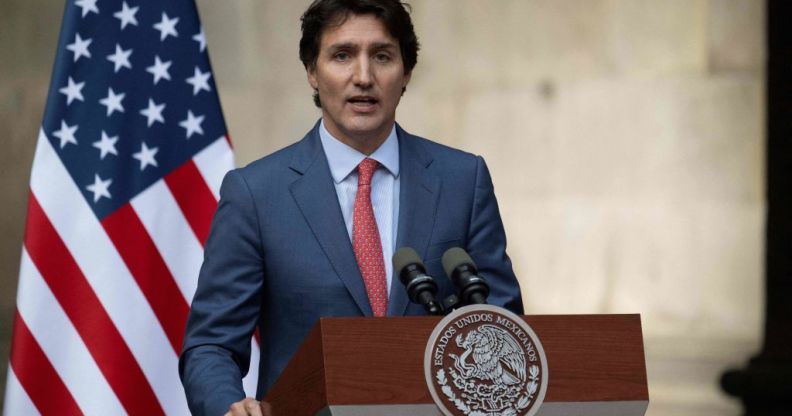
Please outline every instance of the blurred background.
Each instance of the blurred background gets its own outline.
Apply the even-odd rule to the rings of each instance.
[[[529,314],[587,313],[641,313],[651,400],[648,415],[739,415],[739,403],[721,393],[716,380],[726,367],[742,365],[759,347],[763,309],[765,98],[765,5],[757,0],[412,0],[414,23],[422,46],[412,79],[396,117],[407,131],[484,156],[491,170],[507,232],[511,255]],[[301,138],[318,118],[298,55],[299,17],[310,1],[198,0],[226,121],[241,166]],[[5,382],[31,162],[46,98],[64,3],[50,0],[5,0],[0,3],[0,190],[0,393]]]

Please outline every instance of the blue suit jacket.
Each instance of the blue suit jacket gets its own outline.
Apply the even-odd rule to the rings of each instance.
[[[329,316],[373,316],[347,232],[319,136],[317,124],[301,141],[226,175],[221,188],[221,197],[205,249],[205,257],[190,314],[180,364],[180,373],[191,411],[197,415],[222,415],[231,403],[244,398],[241,379],[249,367],[250,339],[255,327],[260,326],[261,352],[257,397],[263,397],[318,319]],[[411,246],[423,257],[429,273],[439,282],[441,299],[455,291],[442,270],[440,258],[449,247],[465,247],[492,288],[489,302],[523,314],[520,290],[505,250],[506,240],[489,173],[482,158],[408,134],[397,126],[400,154],[400,209],[396,247]],[[398,277],[393,278],[388,308],[388,316],[424,315],[423,307],[410,303]]]

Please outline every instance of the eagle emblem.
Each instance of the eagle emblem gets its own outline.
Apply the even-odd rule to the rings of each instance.
[[[526,380],[526,368],[525,355],[517,341],[506,331],[493,325],[485,324],[467,333],[465,337],[458,335],[456,339],[457,346],[464,349],[464,353],[460,356],[451,353],[450,357],[455,361],[454,366],[461,376],[466,379],[474,378],[503,384],[509,386],[521,383]],[[473,364],[466,362],[472,353]]]
[[[436,326],[428,344],[425,357],[425,374],[432,396],[440,409],[445,415],[486,416],[533,416],[543,401],[548,379],[546,357],[535,333],[522,319],[508,311],[489,305],[475,305],[458,309],[446,317]]]

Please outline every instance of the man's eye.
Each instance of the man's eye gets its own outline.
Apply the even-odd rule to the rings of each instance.
[[[345,52],[339,52],[334,55],[334,59],[340,61],[344,61],[348,59],[349,59],[349,54]]]
[[[385,63],[390,61],[390,57],[389,55],[384,53],[379,53],[381,54],[376,54],[375,57],[374,57],[377,62]]]

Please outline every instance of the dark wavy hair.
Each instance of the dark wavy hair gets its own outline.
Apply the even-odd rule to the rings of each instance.
[[[398,40],[405,74],[410,74],[417,62],[417,57],[420,46],[409,14],[412,10],[409,4],[396,0],[314,0],[302,16],[301,21],[302,37],[299,44],[299,56],[305,68],[309,70],[315,68],[320,49],[321,37],[325,29],[329,26],[343,24],[350,13],[357,15],[372,14],[381,21],[390,35]],[[315,90],[313,97],[315,105],[321,108],[319,93]]]

